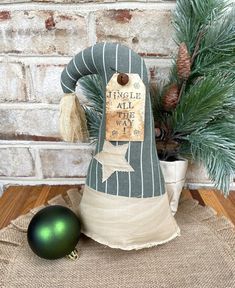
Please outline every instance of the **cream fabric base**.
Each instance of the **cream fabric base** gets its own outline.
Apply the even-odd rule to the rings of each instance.
[[[113,248],[119,248],[125,250],[139,249],[158,245],[169,241],[180,235],[180,230],[170,211],[167,194],[152,198],[131,198],[120,196],[115,196],[96,191],[85,185],[82,199],[79,208],[79,215],[82,222],[82,231],[84,234],[98,242]]]

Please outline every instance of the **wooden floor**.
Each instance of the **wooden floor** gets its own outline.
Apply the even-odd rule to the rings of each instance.
[[[81,186],[44,186],[13,186],[8,188],[0,199],[0,229],[8,225],[11,221],[19,216],[27,213],[33,208],[47,203],[47,201],[59,194],[65,195],[68,189],[76,187],[81,188]],[[181,197],[188,198],[193,198],[198,200],[201,205],[207,205],[213,207],[217,211],[219,215],[223,215],[229,218],[235,225],[235,191],[230,193],[230,196],[226,199],[219,193],[213,190],[184,190]]]

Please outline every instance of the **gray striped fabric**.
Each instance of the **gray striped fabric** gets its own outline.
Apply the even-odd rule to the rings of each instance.
[[[148,85],[147,70],[143,59],[137,54],[130,49],[122,45],[114,43],[100,43],[86,49],[75,56],[69,63],[62,73],[61,79],[61,83],[64,93],[71,93],[75,91],[76,84],[79,78],[89,74],[99,74],[102,79],[104,90],[115,71],[127,73],[138,73],[146,86],[145,128],[145,137],[143,142],[110,142],[114,145],[121,145],[125,143],[129,143],[129,147],[125,157],[130,164],[134,168],[135,172],[115,172],[106,181],[102,183],[102,165],[93,158],[88,169],[86,184],[97,191],[120,196],[144,198],[142,197],[155,197],[165,194],[165,189],[164,180],[162,175],[156,150],[154,126]],[[101,152],[105,138],[105,117],[103,117],[100,128],[99,139],[96,148],[96,153]],[[104,106],[103,115],[105,115],[105,101]]]

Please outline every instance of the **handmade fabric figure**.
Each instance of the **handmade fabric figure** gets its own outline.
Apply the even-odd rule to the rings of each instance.
[[[110,247],[128,250],[149,247],[167,242],[179,235],[179,228],[170,211],[167,194],[156,151],[153,119],[149,92],[146,66],[143,59],[130,49],[122,45],[114,43],[99,43],[77,54],[69,63],[62,73],[61,82],[64,93],[74,95],[76,84],[79,78],[89,74],[99,74],[103,82],[103,88],[105,89],[111,78],[122,73],[129,75],[136,74],[142,79],[146,89],[146,94],[144,112],[144,136],[143,141],[112,141],[106,140],[106,99],[104,99],[103,117],[101,123],[99,137],[94,156],[89,166],[86,182],[79,210],[82,226],[82,232],[91,238]]]

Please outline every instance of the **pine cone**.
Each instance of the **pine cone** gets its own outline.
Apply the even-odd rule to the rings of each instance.
[[[172,84],[168,89],[163,97],[162,102],[163,108],[165,111],[169,111],[176,108],[177,104],[178,104],[179,96],[179,89],[177,85],[178,84]]]
[[[191,61],[190,56],[186,45],[184,42],[180,44],[178,53],[177,66],[178,78],[181,80],[186,80],[189,78],[191,70]]]

